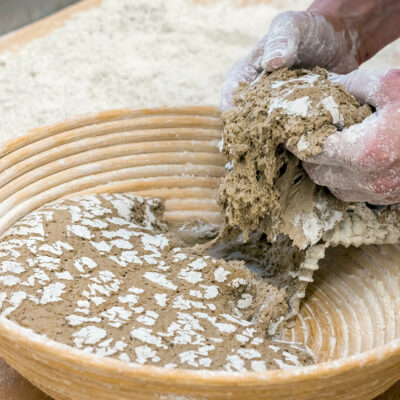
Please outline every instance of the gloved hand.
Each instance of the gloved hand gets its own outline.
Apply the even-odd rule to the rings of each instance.
[[[344,201],[360,201],[378,205],[396,204],[400,202],[400,69],[385,71],[374,71],[358,70],[346,75],[336,75],[333,79],[345,86],[347,90],[362,102],[366,102],[377,108],[376,112],[360,123],[329,136],[324,143],[323,152],[304,162],[303,166],[313,181],[320,185],[327,186],[335,196]]]
[[[333,72],[345,74],[355,70],[363,62],[370,58],[386,45],[400,36],[400,0],[315,0],[306,12],[285,12],[278,15],[272,22],[269,33],[262,38],[249,55],[235,64],[228,73],[222,89],[221,110],[226,111],[233,108],[233,93],[240,81],[253,82],[263,70],[272,71],[279,68],[296,66],[310,68],[319,65]],[[355,97],[376,107],[377,112],[358,124],[328,137],[322,153],[303,163],[306,170],[316,183],[329,187],[333,194],[345,201],[364,201],[374,204],[391,204],[400,202],[400,70],[391,70],[386,72],[356,71],[348,75],[336,77]]]
[[[317,66],[325,67],[328,71],[344,74],[351,72],[388,44],[400,36],[400,0],[314,0],[308,10],[303,12],[296,12],[288,11],[280,14],[272,21],[269,33],[262,38],[249,55],[235,64],[228,73],[222,89],[221,108],[223,112],[233,107],[233,92],[240,81],[251,82],[264,70],[272,71],[281,67],[290,67],[294,66],[310,68]]]
[[[226,111],[233,107],[233,92],[240,82],[253,82],[263,70],[272,71],[279,68],[296,66],[310,68],[320,65],[332,72],[344,74],[351,72],[385,46],[400,36],[400,0],[314,0],[307,12],[285,12],[278,15],[272,22],[269,33],[262,38],[249,55],[235,64],[228,73],[222,89],[221,110]],[[392,70],[385,72],[356,71],[348,75],[336,76],[337,80],[345,85],[348,91],[360,100],[376,107],[377,112],[358,124],[328,137],[322,153],[303,163],[306,170],[316,183],[329,187],[336,196],[345,201],[364,201],[374,204],[391,204],[400,202],[400,70]]]
[[[316,12],[296,12],[288,11],[280,14],[272,21],[269,33],[260,40],[249,55],[235,64],[228,73],[222,89],[221,108],[223,112],[233,108],[233,92],[240,82],[252,82],[263,70],[272,71],[282,67],[298,66],[311,68],[318,65],[336,73],[346,73],[356,69],[359,65],[357,59],[357,32],[338,22],[331,22],[326,18]]]

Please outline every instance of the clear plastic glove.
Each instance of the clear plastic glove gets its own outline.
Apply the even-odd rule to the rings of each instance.
[[[360,123],[329,136],[326,140],[323,148],[323,152],[304,162],[303,166],[313,181],[320,185],[328,187],[335,196],[344,201],[359,201],[377,205],[395,204],[400,202],[400,70],[378,71],[357,70],[347,75],[337,75],[332,79],[343,84],[347,90],[362,102],[368,103],[376,107],[376,112]]]
[[[222,89],[221,110],[226,111],[233,108],[233,92],[240,82],[252,82],[263,70],[272,71],[282,67],[298,66],[311,68],[318,65],[336,73],[347,73],[355,69],[359,66],[357,59],[357,34],[355,30],[345,28],[339,23],[335,24],[330,22],[323,16],[314,12],[298,12],[288,11],[280,14],[272,21],[269,33],[260,40],[249,55],[235,64],[228,73]]]
[[[269,32],[262,38],[249,55],[235,64],[228,73],[222,90],[221,109],[225,111],[233,107],[233,92],[240,81],[251,82],[264,70],[272,71],[282,67],[290,67],[294,66],[310,68],[317,66],[323,67],[332,72],[346,74],[358,68],[362,63],[370,58],[388,44],[400,36],[400,0],[314,0],[307,11],[297,12],[290,11],[284,12],[275,17],[271,24]]]
[[[280,14],[273,20],[269,32],[257,44],[249,55],[235,64],[228,73],[222,89],[221,110],[226,111],[233,108],[233,92],[240,82],[252,82],[264,71],[272,71],[282,67],[290,67],[294,66],[310,68],[320,66],[337,73],[346,74],[354,70],[388,44],[400,36],[400,0],[314,0],[307,12],[285,12]],[[326,141],[323,152],[304,164],[305,169],[316,183],[326,186],[339,198],[346,201],[362,201],[380,205],[400,202],[400,69],[384,72],[356,71],[348,75],[336,77],[355,97],[376,107],[378,111],[361,123],[330,136]]]

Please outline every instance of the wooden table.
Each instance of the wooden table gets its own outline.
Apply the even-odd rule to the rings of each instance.
[[[6,51],[16,51],[28,43],[35,39],[45,36],[55,29],[63,25],[74,13],[86,10],[95,7],[100,4],[103,0],[84,0],[76,4],[62,10],[61,11],[16,31],[0,37],[0,53]],[[0,398],[10,400],[50,400],[50,398],[36,388],[0,359],[0,378],[5,376],[5,379],[0,379]],[[400,400],[400,382],[384,394],[378,397],[376,400]]]

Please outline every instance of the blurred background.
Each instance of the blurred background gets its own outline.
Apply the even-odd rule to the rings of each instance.
[[[79,0],[28,0],[30,1],[22,0],[0,0],[0,36],[13,30],[21,27],[31,22],[39,20],[41,18],[51,14],[69,5],[78,1]]]

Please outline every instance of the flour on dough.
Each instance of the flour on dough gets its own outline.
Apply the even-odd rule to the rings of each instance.
[[[270,282],[281,281],[280,287],[287,289],[287,299],[289,306],[289,317],[296,314],[308,283],[312,281],[312,274],[318,267],[318,261],[324,257],[326,246],[342,244],[348,246],[375,243],[395,243],[400,237],[397,207],[389,207],[382,210],[371,209],[365,204],[355,204],[345,203],[337,199],[325,188],[314,184],[308,177],[297,158],[286,149],[294,149],[305,159],[320,152],[325,139],[334,132],[361,122],[373,112],[368,105],[362,105],[339,84],[330,82],[326,71],[319,67],[311,71],[282,69],[272,73],[263,73],[253,84],[241,83],[234,96],[236,108],[223,115],[225,127],[221,149],[227,162],[228,171],[220,186],[219,202],[223,207],[225,215],[225,227],[221,237],[230,243],[234,241],[243,248],[258,248],[257,267]],[[248,257],[241,254],[238,259]]]
[[[182,238],[192,240],[190,235],[175,234],[163,221],[163,206],[160,200],[137,197],[131,194],[99,194],[57,201],[46,205],[22,218],[4,234],[0,243],[0,311],[2,315],[35,332],[85,351],[130,362],[173,368],[237,371],[260,371],[269,369],[290,368],[314,363],[314,359],[306,347],[297,343],[285,343],[265,335],[270,324],[276,324],[287,310],[284,290],[271,285],[246,268],[243,262],[219,259],[208,256],[187,245]]]

